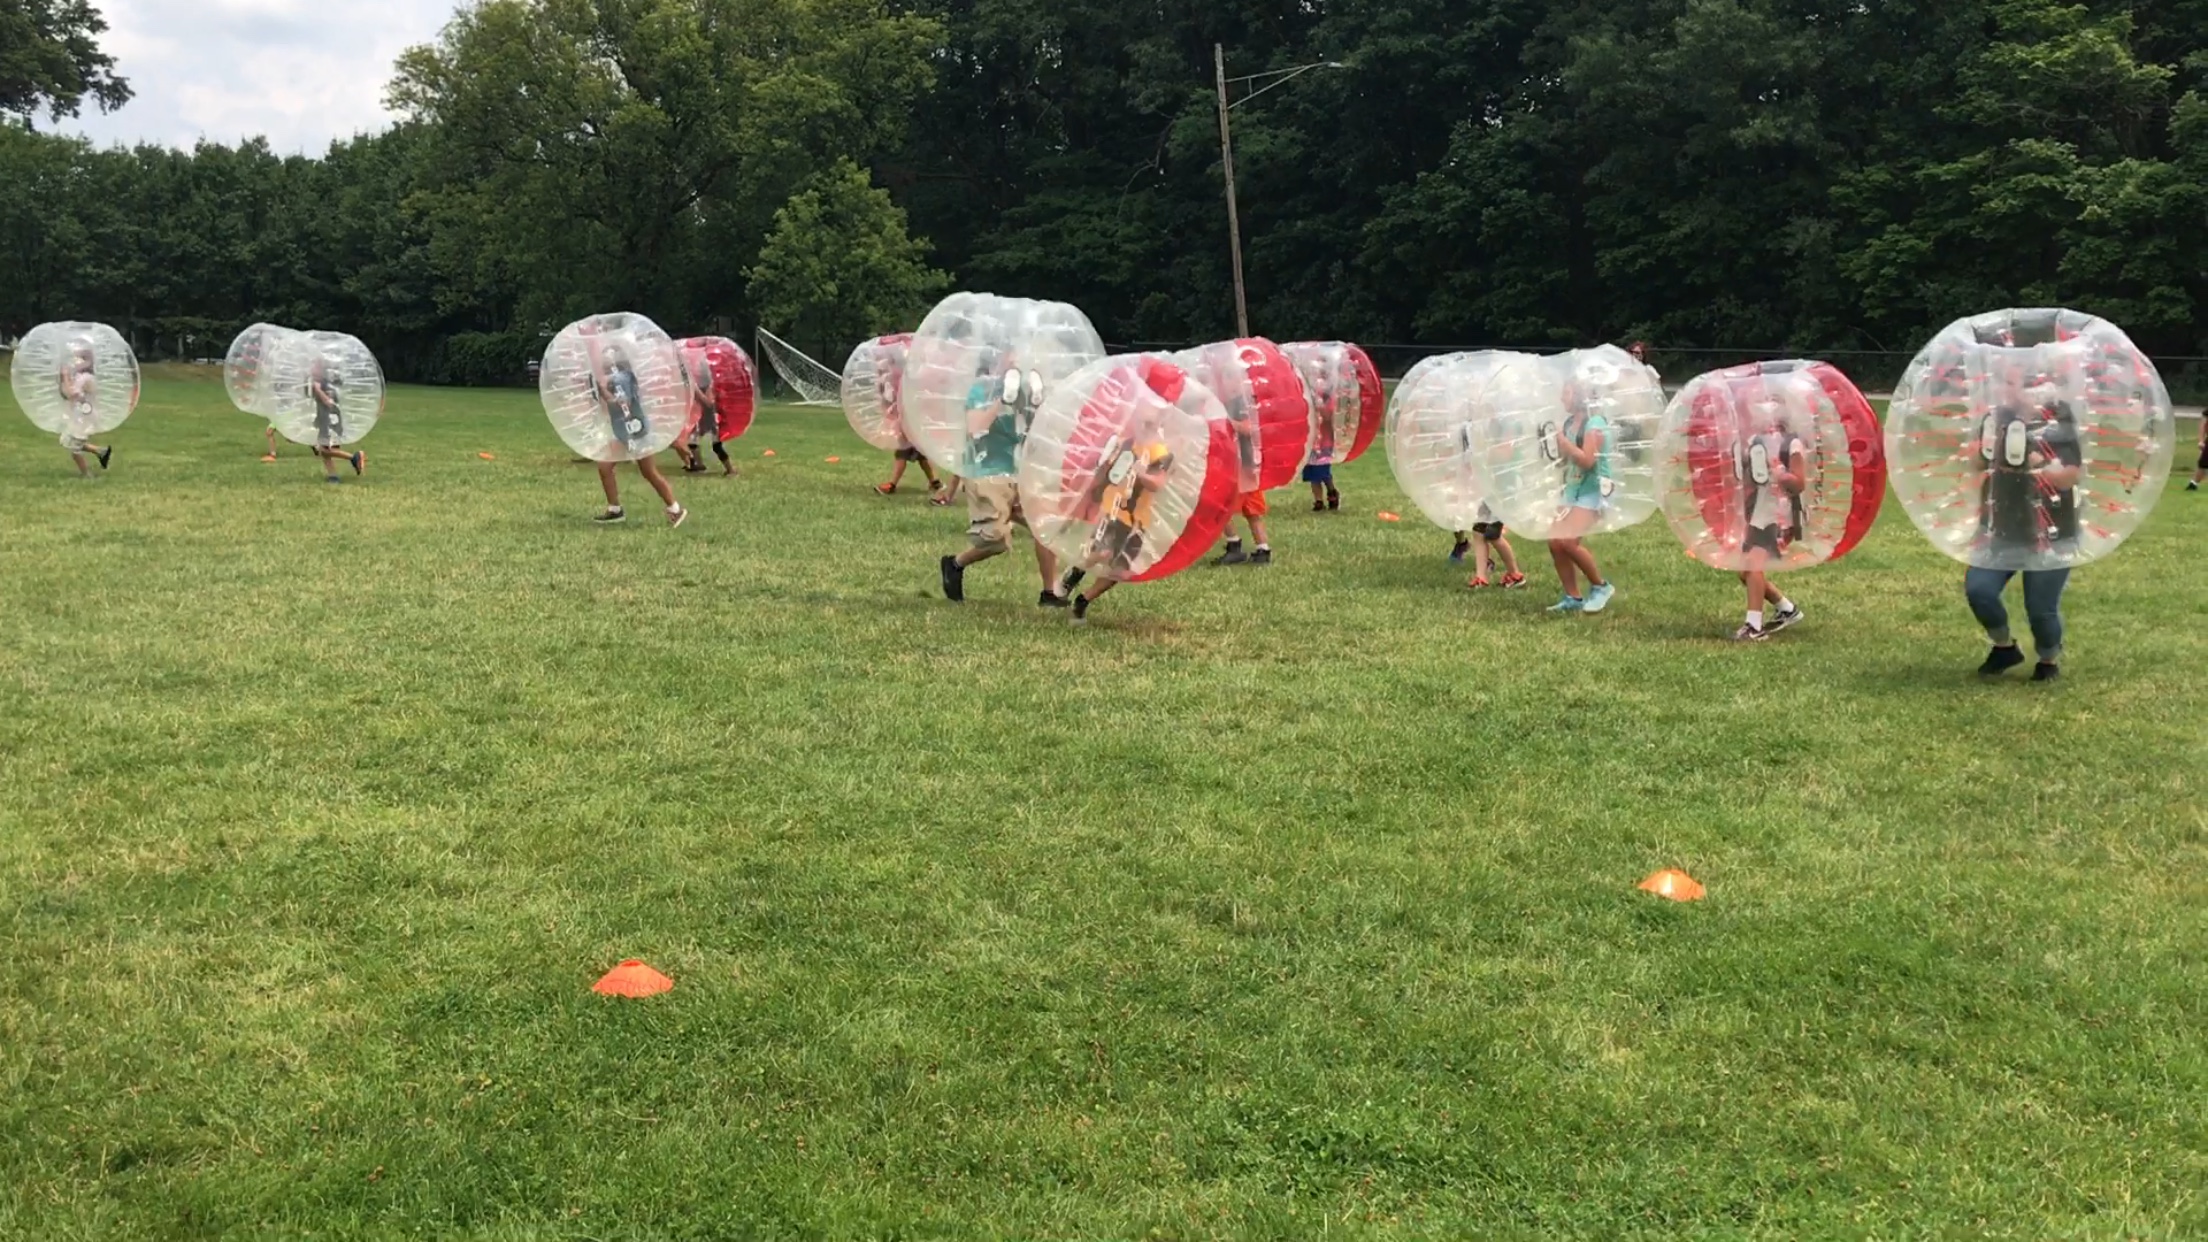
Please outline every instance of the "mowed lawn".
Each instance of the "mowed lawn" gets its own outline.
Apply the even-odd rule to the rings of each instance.
[[[300,448],[262,465],[259,423],[231,410],[213,379],[164,372],[123,430],[109,478],[76,483],[61,449],[9,407],[0,419],[0,1238],[1531,1237],[2187,1238],[2208,1235],[2208,581],[2208,496],[2174,490],[2121,554],[2075,575],[2064,682],[1983,684],[1960,575],[1895,512],[1846,564],[1787,580],[1810,620],[1763,647],[1733,647],[1738,586],[1687,560],[1660,521],[1596,544],[1621,591],[1608,615],[1557,621],[1543,550],[1521,544],[1536,591],[1471,595],[1374,453],[1347,471],[1340,515],[1278,492],[1271,568],[1196,571],[1106,597],[1086,630],[1038,609],[1030,560],[975,568],[963,608],[936,594],[936,557],[961,546],[963,517],[866,492],[887,465],[827,410],[770,409],[737,448],[741,479],[676,479],[693,521],[670,532],[630,473],[631,523],[595,529],[596,481],[554,437],[530,392],[395,390],[363,480],[328,487]],[[641,1002],[593,996],[594,977],[632,955],[674,976],[674,992]],[[1643,875],[1676,865],[1709,886],[1694,906],[1636,892]]]

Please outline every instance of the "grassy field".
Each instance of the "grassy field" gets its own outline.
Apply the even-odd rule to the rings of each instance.
[[[595,480],[553,437],[530,393],[396,391],[363,481],[325,486],[301,449],[262,465],[259,424],[228,409],[218,383],[171,373],[150,383],[105,481],[77,483],[61,450],[10,409],[0,439],[0,1238],[1530,1237],[2182,1238],[2208,1236],[2208,725],[2203,718],[2208,497],[2175,492],[2120,556],[2076,575],[2064,682],[1982,684],[1959,577],[1895,512],[1849,563],[1788,582],[1810,620],[1766,646],[1733,648],[1737,586],[1687,561],[1660,522],[1597,543],[1622,592],[1604,617],[1547,619],[1550,590],[1472,595],[1443,561],[1448,539],[1406,513],[1379,451],[1345,472],[1346,513],[1312,516],[1284,492],[1270,569],[1206,570],[1108,596],[1085,631],[1037,609],[1031,564],[979,566],[961,608],[935,595],[935,558],[960,546],[961,518],[865,490],[884,467],[830,412],[770,409],[740,445],[741,479],[677,480],[694,520],[670,532],[636,488],[627,527],[594,529]],[[673,993],[638,1003],[594,997],[592,979],[632,955],[674,976]],[[1709,900],[1673,906],[1633,887],[1667,865],[1704,880]]]

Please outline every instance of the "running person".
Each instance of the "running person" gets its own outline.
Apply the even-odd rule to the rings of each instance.
[[[317,356],[312,364],[307,382],[307,393],[314,406],[315,450],[317,462],[325,469],[326,481],[336,483],[341,481],[333,463],[341,460],[349,463],[357,476],[364,473],[365,453],[357,449],[348,454],[342,447],[346,439],[341,405],[342,375],[330,366],[327,359]]]
[[[969,513],[969,548],[955,555],[942,557],[939,563],[941,587],[947,600],[963,603],[963,575],[969,566],[1009,552],[1013,528],[1027,526],[1019,502],[1016,472],[1017,453],[1033,410],[1040,402],[1036,375],[1021,375],[1015,354],[1005,352],[1000,370],[993,353],[982,354],[965,403],[966,435],[958,477],[963,478]],[[1069,604],[1060,590],[1056,556],[1030,533],[1042,584],[1038,606],[1061,609]]]
[[[1764,429],[1736,448],[1735,470],[1746,485],[1744,554],[1748,567],[1740,576],[1747,594],[1745,623],[1732,635],[1735,641],[1759,641],[1802,620],[1802,612],[1769,581],[1767,570],[1802,533],[1804,517],[1801,495],[1807,480],[1807,455],[1804,443],[1785,428],[1775,403],[1764,402],[1758,412],[1764,415]],[[1764,604],[1774,606],[1767,628]]]
[[[1468,590],[1489,588],[1492,559],[1499,557],[1505,569],[1500,584],[1504,589],[1519,589],[1527,586],[1527,579],[1520,570],[1515,551],[1505,534],[1505,525],[1483,500],[1469,532],[1458,532],[1458,547],[1450,559],[1460,565],[1467,544],[1474,555],[1474,575],[1466,583]]]
[[[2032,375],[2020,397],[2003,403],[1981,422],[1979,453],[1986,471],[1982,489],[1979,538],[1980,546],[2057,555],[2075,552],[2078,536],[2076,485],[2082,473],[2082,453],[2075,413],[2059,399],[2050,377],[2043,373]],[[2032,680],[2051,681],[2059,678],[2064,636],[2060,604],[2070,573],[2068,568],[2014,571],[1971,566],[1966,572],[1965,591],[1970,608],[1993,644],[1979,673],[1995,677],[2025,661],[2011,631],[2002,597],[2007,583],[2021,572],[2024,604],[2038,659]]]
[[[59,390],[68,411],[65,428],[58,441],[70,454],[81,479],[91,477],[85,458],[88,453],[95,458],[103,471],[108,468],[113,447],[92,444],[88,437],[95,433],[98,387],[93,346],[90,341],[80,338],[71,342],[68,353],[62,361],[59,378]]]
[[[653,456],[639,454],[636,447],[650,440],[651,429],[643,407],[640,386],[636,375],[620,347],[609,343],[589,382],[592,393],[608,416],[615,439],[635,462],[638,472],[663,501],[668,524],[679,527],[687,518],[687,512],[676,500],[669,482],[662,475]],[[596,461],[595,465],[607,502],[607,509],[593,521],[605,526],[625,521],[626,515],[619,498],[616,462]]]
[[[1155,517],[1156,498],[1169,481],[1175,458],[1153,416],[1148,417],[1132,443],[1108,447],[1103,459],[1109,463],[1098,475],[1092,496],[1098,519],[1081,566],[1068,575],[1067,587],[1078,585],[1088,568],[1099,570],[1099,579],[1091,589],[1074,597],[1072,621],[1085,626],[1091,604],[1136,570]]]
[[[722,477],[733,477],[737,472],[719,436],[719,408],[711,360],[701,349],[693,358],[686,351],[682,364],[690,395],[692,421],[687,449],[678,441],[674,447],[686,473],[702,473],[707,470],[700,449],[701,442],[708,444],[723,467]]]
[[[1553,448],[1560,461],[1564,482],[1558,499],[1559,514],[1547,542],[1562,589],[1562,598],[1547,611],[1559,614],[1603,612],[1614,595],[1614,588],[1604,577],[1582,538],[1598,523],[1608,504],[1607,489],[1612,480],[1609,421],[1573,384],[1565,388],[1566,420],[1553,434]],[[1583,572],[1590,587],[1584,599],[1578,592],[1578,579]]]

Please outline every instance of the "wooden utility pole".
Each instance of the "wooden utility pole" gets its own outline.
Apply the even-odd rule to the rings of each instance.
[[[1215,44],[1215,71],[1217,87],[1220,137],[1226,192],[1238,337],[1248,338],[1250,331],[1247,304],[1229,115],[1230,106],[1227,80],[1224,70],[1223,44]]]

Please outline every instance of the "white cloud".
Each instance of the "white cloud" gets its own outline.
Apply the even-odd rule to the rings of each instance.
[[[101,44],[136,93],[132,101],[111,115],[92,109],[55,127],[89,136],[98,143],[153,143],[187,148],[200,139],[229,144],[264,134],[278,153],[321,155],[331,140],[383,129],[394,119],[382,104],[393,63],[404,48],[433,40],[454,10],[455,0],[94,0],[110,27]]]

